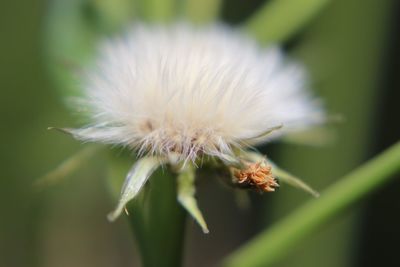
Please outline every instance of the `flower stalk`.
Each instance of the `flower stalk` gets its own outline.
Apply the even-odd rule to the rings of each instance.
[[[176,176],[166,168],[158,170],[154,173],[148,185],[141,191],[139,195],[132,203],[127,205],[128,220],[134,232],[141,254],[143,267],[157,267],[161,266],[170,267],[177,267],[181,266],[182,256],[183,251],[185,212],[176,200],[177,190]]]
[[[121,217],[129,222],[141,256],[142,267],[154,267],[158,266],[175,267],[181,266],[181,262],[183,250],[183,241],[185,228],[184,225],[186,215],[184,210],[177,200],[177,176],[167,165],[153,172],[151,178],[135,197],[132,201],[128,202]],[[121,186],[124,176],[132,164],[132,156],[125,155],[117,158],[111,154],[108,160],[110,163],[108,183],[113,196],[118,199]]]

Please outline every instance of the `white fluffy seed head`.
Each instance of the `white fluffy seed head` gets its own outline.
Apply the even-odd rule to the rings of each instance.
[[[95,66],[87,71],[83,83],[84,95],[81,103],[89,108],[91,125],[73,132],[79,139],[124,145],[140,151],[163,155],[176,154],[179,160],[194,159],[200,155],[210,155],[222,158],[233,153],[231,148],[244,146],[249,143],[261,143],[289,132],[300,130],[322,121],[323,115],[318,103],[311,98],[305,87],[306,79],[302,66],[288,61],[277,47],[263,49],[250,39],[224,26],[218,25],[196,28],[183,23],[170,26],[156,26],[136,25],[121,37],[106,41],[100,46]],[[265,132],[280,125],[284,127],[267,136],[260,138]]]

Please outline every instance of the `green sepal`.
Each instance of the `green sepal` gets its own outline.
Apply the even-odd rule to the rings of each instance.
[[[134,198],[138,194],[149,178],[154,171],[164,162],[162,158],[154,156],[149,156],[147,157],[143,157],[138,160],[129,171],[127,175],[124,183],[122,187],[121,194],[117,205],[115,209],[108,215],[108,220],[112,221],[116,220],[121,214],[128,202]]]
[[[269,160],[269,164],[271,164],[272,168],[272,173],[278,177],[279,181],[281,181],[296,188],[300,189],[312,195],[313,197],[317,198],[321,195],[320,194],[310,186],[304,182],[304,181],[299,178],[280,168],[275,164],[270,161]]]
[[[195,170],[191,164],[187,164],[180,172],[177,178],[178,192],[177,198],[179,202],[199,225],[204,233],[209,233],[209,230],[204,218],[198,206],[195,196],[196,189],[195,188]]]

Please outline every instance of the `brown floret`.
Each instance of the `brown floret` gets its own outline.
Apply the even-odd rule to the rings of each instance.
[[[234,176],[236,177],[239,184],[247,185],[258,189],[265,192],[271,192],[275,191],[275,188],[280,186],[272,174],[272,167],[267,165],[266,167],[262,162],[256,163],[248,164],[245,169],[237,170],[234,172]]]

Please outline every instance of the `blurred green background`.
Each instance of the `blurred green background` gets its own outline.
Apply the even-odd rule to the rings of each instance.
[[[0,48],[1,122],[0,237],[0,267],[41,266],[45,267],[140,266],[133,238],[124,219],[110,225],[105,218],[114,203],[106,189],[104,159],[101,155],[92,158],[83,168],[55,184],[43,189],[35,188],[34,181],[85,145],[80,144],[67,136],[45,130],[49,126],[64,126],[77,125],[69,110],[65,108],[47,67],[46,56],[45,32],[50,1],[33,0],[29,1],[0,1],[1,38]],[[399,24],[400,6],[397,0],[337,0],[330,3],[298,33],[282,44],[292,56],[304,62],[309,67],[315,90],[325,101],[328,110],[333,114],[342,114],[345,121],[332,127],[337,137],[334,144],[321,147],[275,144],[262,148],[279,164],[302,177],[319,190],[326,188],[338,178],[399,139],[400,134],[398,101],[400,97],[400,31]],[[400,180],[395,179],[328,223],[294,249],[289,257],[275,266],[400,266],[397,253],[400,241]],[[252,195],[252,209],[242,210],[236,206],[233,195],[216,182],[199,185],[198,195],[201,207],[210,227],[211,234],[205,236],[192,221],[188,222],[185,250],[185,266],[215,266],[226,255],[265,227],[277,221],[306,200],[308,196],[294,189],[284,187],[278,193],[260,196]],[[238,25],[256,12],[265,1],[225,0],[221,7],[221,19],[228,23]]]

